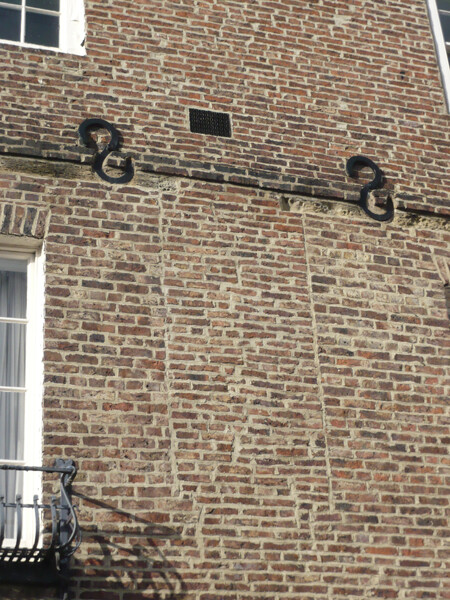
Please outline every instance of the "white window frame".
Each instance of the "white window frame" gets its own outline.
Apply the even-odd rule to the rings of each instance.
[[[41,49],[56,52],[61,52],[79,55],[86,55],[85,45],[84,47],[85,35],[84,0],[60,0],[60,8],[59,12],[51,11],[40,9],[32,9],[32,11],[42,14],[59,15],[59,47],[54,47],[44,46],[27,43],[23,41],[13,41],[0,39],[0,44],[9,44],[22,47]],[[25,14],[25,0],[22,0],[22,6],[16,6],[17,10],[21,10],[21,40],[24,40]],[[0,0],[0,6],[8,7],[8,0]]]
[[[6,243],[0,238],[0,257],[27,260],[27,310],[26,319],[19,321],[27,324],[26,342],[25,388],[17,389],[25,393],[24,457],[21,461],[0,460],[0,464],[15,464],[19,466],[42,466],[42,445],[43,423],[42,397],[43,387],[43,334],[44,312],[44,258],[43,251],[38,248],[32,249]],[[40,500],[42,495],[42,473],[29,471],[23,474],[23,503],[32,503],[33,496],[37,494]],[[21,547],[30,547],[34,541],[35,531],[34,515],[32,510],[23,510],[23,527]],[[15,539],[4,539],[4,547],[15,545]]]
[[[448,51],[442,30],[440,18],[436,0],[427,0],[428,12],[435,43],[437,58],[440,69],[446,102],[448,111],[450,112],[450,69]]]

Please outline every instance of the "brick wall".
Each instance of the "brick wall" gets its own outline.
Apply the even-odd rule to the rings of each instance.
[[[79,469],[74,488],[84,540],[73,561],[72,600],[324,600],[349,599],[444,600],[449,597],[448,518],[448,314],[444,286],[449,283],[448,175],[449,117],[446,111],[424,1],[379,3],[371,2],[220,2],[86,1],[87,56],[77,57],[0,45],[6,83],[0,90],[0,239],[32,239],[45,245],[44,462],[62,457],[75,459]],[[116,125],[123,136],[121,154],[111,162],[121,166],[124,156],[134,157],[135,177],[126,186],[103,182],[89,168],[92,152],[77,141],[77,127],[87,117],[103,117]],[[384,170],[395,207],[394,220],[383,223],[372,220],[355,205],[362,184],[345,176],[345,160],[354,155],[367,154]],[[232,139],[189,133],[188,107],[230,112],[232,119]],[[4,600],[51,600],[56,591],[0,586]]]
[[[420,227],[406,227],[400,218],[384,225],[369,220],[352,205],[344,215],[340,204],[299,202],[271,192],[158,176],[137,179],[136,185],[113,187],[93,177],[86,165],[55,178],[25,174],[26,159],[12,176],[2,173],[2,183],[16,192],[12,204],[17,214],[46,214],[46,280],[44,456],[48,464],[57,457],[75,458],[79,468],[74,490],[83,529],[83,543],[76,556],[72,595],[79,600],[127,600],[185,598],[190,600],[330,598],[445,598],[448,593],[448,554],[444,544],[448,506],[446,471],[448,432],[448,400],[445,392],[448,327],[443,283],[436,265],[449,249],[444,220],[435,217]],[[20,233],[20,225],[11,220],[8,233]]]
[[[375,0],[302,2],[297,0],[248,2],[229,0],[225,2],[184,0],[176,2],[139,0],[121,2],[86,0],[86,56],[82,57],[2,45],[1,52],[5,85],[0,91],[3,118],[0,127],[0,151],[79,159],[76,128],[87,117],[103,117],[117,124],[124,137],[124,148],[145,165],[161,170],[189,171],[218,178],[231,168],[234,180],[260,182],[303,192],[340,197],[351,192],[344,164],[351,155],[367,154],[384,169],[399,206],[449,212],[447,156],[449,151],[448,121],[425,0],[406,3],[391,0],[381,8]],[[218,138],[189,133],[188,107],[203,108],[229,113],[232,118],[233,138]]]

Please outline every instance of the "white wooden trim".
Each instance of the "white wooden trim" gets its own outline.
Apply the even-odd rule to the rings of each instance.
[[[27,248],[20,247],[16,241],[16,248],[0,238],[0,251],[3,258],[27,259],[27,319],[25,388],[1,387],[2,391],[16,391],[25,393],[24,455],[23,460],[11,461],[2,460],[2,464],[11,464],[37,466],[42,466],[42,432],[43,418],[42,405],[43,383],[43,335],[44,313],[44,253],[38,249],[31,251]],[[34,494],[42,498],[42,473],[29,471],[23,474],[23,502],[32,503]],[[23,528],[22,544],[28,546],[34,542],[34,512],[26,510],[23,514],[24,521]],[[4,541],[11,544],[14,540]]]
[[[437,58],[440,69],[445,98],[447,106],[447,109],[450,113],[450,71],[449,60],[447,52],[446,45],[442,29],[438,10],[436,0],[427,0],[428,9],[430,21],[435,43]]]
[[[20,38],[22,44],[25,37],[25,0],[22,0],[21,13],[21,19]]]
[[[44,312],[44,273],[42,252],[38,252],[33,256],[29,256],[28,267],[27,306],[27,316],[29,323],[27,327],[26,358],[26,376],[25,380],[27,389],[25,396],[25,417],[24,438],[25,442],[24,457],[25,464],[36,466],[42,466],[42,434],[43,416],[42,405],[43,383],[43,334]],[[23,494],[24,502],[31,503],[34,495],[42,496],[42,474],[38,472],[25,472],[23,480]],[[34,518],[33,511],[24,511],[24,531],[23,542],[28,545],[32,544],[34,537]]]
[[[85,28],[84,0],[61,0],[60,13],[60,51],[78,55],[85,55],[86,51],[84,43],[86,35]]]

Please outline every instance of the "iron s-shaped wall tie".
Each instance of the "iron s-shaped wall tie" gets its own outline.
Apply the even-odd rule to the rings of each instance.
[[[120,177],[113,177],[104,172],[103,165],[109,154],[117,150],[119,146],[119,134],[115,126],[103,119],[97,118],[91,118],[83,121],[78,130],[79,136],[83,143],[87,146],[91,145],[92,139],[89,132],[92,129],[104,128],[108,131],[111,137],[109,142],[101,152],[95,154],[93,164],[93,169],[101,179],[110,183],[121,184],[128,183],[134,176],[134,170],[131,162],[131,158],[127,157],[125,161],[125,172]],[[357,166],[369,167],[373,171],[374,175],[374,179],[362,187],[360,194],[360,199],[358,203],[367,215],[373,219],[379,221],[389,221],[393,216],[394,212],[394,208],[391,196],[388,194],[384,213],[376,213],[371,210],[368,205],[369,196],[371,191],[382,188],[384,184],[384,178],[381,170],[370,158],[360,155],[351,157],[347,162],[346,167],[347,174],[353,178],[357,175]]]
[[[83,123],[79,126],[78,133],[81,140],[86,146],[90,145],[92,139],[89,133],[91,129],[95,129],[102,128],[107,130],[111,136],[110,140],[103,150],[95,154],[92,167],[99,177],[105,181],[116,184],[122,184],[130,182],[134,175],[134,170],[131,162],[131,158],[127,157],[125,161],[125,170],[124,174],[118,177],[112,177],[106,173],[103,168],[104,162],[109,154],[117,150],[119,146],[119,134],[115,126],[103,119],[97,118],[91,118],[83,121]]]
[[[369,195],[371,191],[382,188],[384,184],[384,180],[383,173],[379,167],[369,158],[361,155],[351,157],[347,162],[346,167],[347,174],[353,178],[357,175],[357,166],[369,167],[374,172],[374,179],[362,187],[360,194],[360,199],[358,203],[368,216],[378,221],[388,221],[394,216],[394,208],[391,196],[388,195],[385,207],[385,212],[381,213],[375,213],[369,208],[368,203]]]

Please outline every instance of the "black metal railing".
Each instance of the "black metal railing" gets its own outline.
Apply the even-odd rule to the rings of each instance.
[[[30,583],[52,583],[66,577],[70,558],[80,544],[81,534],[76,512],[71,500],[71,484],[77,472],[74,461],[58,459],[53,467],[36,467],[9,465],[0,465],[0,471],[28,472],[32,471],[59,475],[59,497],[51,496],[50,503],[39,502],[38,496],[34,496],[32,503],[23,503],[21,495],[17,495],[15,503],[6,501],[4,491],[0,490],[0,583],[7,581]],[[14,533],[12,544],[10,535],[6,536],[8,515],[8,521],[14,520]],[[31,518],[27,519],[27,532],[24,528],[24,517],[27,513]],[[24,540],[25,535],[33,541],[27,545]],[[32,536],[28,529],[32,522]]]

